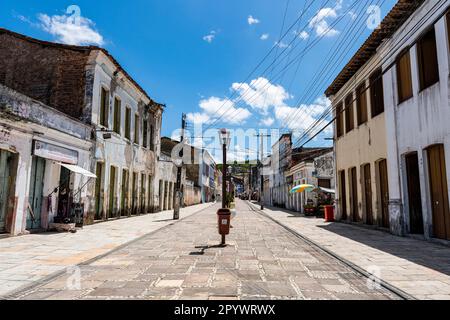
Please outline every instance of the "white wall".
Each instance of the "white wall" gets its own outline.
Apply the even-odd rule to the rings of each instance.
[[[394,63],[397,55],[409,45],[410,49],[411,67],[414,97],[398,105],[396,69],[395,65],[385,74],[385,99],[387,108],[386,113],[387,123],[389,158],[388,156],[390,199],[396,201],[398,206],[391,208],[391,214],[399,214],[402,225],[398,233],[409,232],[409,213],[407,199],[407,190],[404,166],[404,155],[413,152],[418,153],[424,224],[426,237],[432,237],[432,217],[428,184],[428,172],[425,148],[435,144],[444,144],[446,159],[448,180],[450,183],[450,129],[449,122],[450,118],[449,89],[449,43],[445,16],[441,17],[448,7],[448,1],[427,1],[383,47],[382,52],[392,54],[391,58],[384,63],[385,68]],[[424,30],[432,26],[438,20],[434,26],[436,34],[440,78],[440,82],[420,92],[419,86],[419,73],[417,61],[417,47],[415,43]],[[435,11],[440,5],[445,5],[440,9]],[[406,42],[401,39],[408,38]]]

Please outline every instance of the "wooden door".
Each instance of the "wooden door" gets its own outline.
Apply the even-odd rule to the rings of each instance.
[[[111,165],[110,170],[109,192],[109,213],[108,218],[115,217],[116,215],[116,210],[115,206],[116,200],[116,169],[113,165],[112,167]]]
[[[124,169],[123,168],[122,177],[122,182],[121,203],[121,214],[122,216],[126,216],[128,215],[129,207],[129,180],[129,174],[128,170]]]
[[[34,156],[32,160],[31,177],[30,187],[29,192],[29,200],[27,206],[27,214],[26,227],[28,230],[33,229],[37,229],[41,228],[41,213],[43,197],[44,174],[45,170],[45,159],[38,157]]]
[[[104,166],[103,163],[97,162],[96,171],[96,176],[97,176],[95,188],[95,199],[96,203],[95,220],[99,220],[103,219],[103,200],[102,183]]]
[[[353,222],[357,222],[359,220],[358,203],[357,182],[357,169],[355,168],[351,168],[349,174],[350,172],[351,186],[351,214],[352,220]]]
[[[9,191],[11,186],[11,182],[12,176],[10,173],[11,169],[11,153],[7,151],[0,150],[0,232],[4,232],[6,227],[6,217],[9,205],[8,206],[10,199],[9,195]]]
[[[345,171],[341,171],[340,174],[340,194],[341,214],[341,219],[343,220],[347,220],[347,207],[346,202],[347,198],[346,193],[346,186]]]
[[[406,155],[405,159],[407,180],[408,195],[409,213],[409,229],[411,234],[424,234],[423,217],[421,195],[420,185],[418,156],[417,153]]]
[[[386,228],[390,228],[389,213],[389,207],[388,209],[389,201],[389,193],[388,180],[387,161],[383,160],[379,162],[379,173],[380,189],[381,211],[381,219],[382,227]]]
[[[429,171],[430,187],[433,223],[434,236],[438,238],[450,240],[450,217],[448,197],[448,191],[446,169],[444,150],[443,145],[438,145],[428,148],[428,157]]]
[[[366,221],[367,225],[372,225],[373,223],[373,215],[372,198],[372,194],[371,175],[371,171],[370,164],[367,164],[363,166],[364,179],[364,185],[365,193],[364,191],[365,199]]]

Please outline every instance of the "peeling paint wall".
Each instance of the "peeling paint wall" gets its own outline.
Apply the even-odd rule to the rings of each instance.
[[[343,202],[346,201],[346,214],[349,219],[351,218],[351,191],[350,186],[351,178],[349,172],[350,168],[356,168],[357,194],[358,206],[357,211],[359,219],[364,222],[368,221],[366,206],[364,179],[362,168],[363,165],[370,164],[370,181],[372,198],[371,203],[373,214],[373,223],[376,225],[381,225],[381,219],[382,211],[380,197],[377,191],[379,190],[379,181],[377,173],[377,166],[379,161],[387,158],[386,134],[385,113],[372,117],[371,109],[370,88],[366,91],[368,121],[360,126],[357,125],[357,111],[355,95],[356,87],[365,83],[366,87],[370,85],[369,77],[377,68],[381,66],[381,55],[376,55],[359,70],[356,73],[331,100],[334,106],[341,102],[344,104],[345,98],[351,93],[353,93],[353,118],[355,122],[354,129],[338,138],[336,134],[336,128],[334,128],[336,165],[336,175],[338,178],[341,171],[345,171],[345,177],[346,199],[341,199],[342,187],[339,178],[336,179],[336,219],[340,219],[344,216],[343,207]],[[385,91],[384,96],[389,96]],[[344,117],[345,112],[341,114]]]
[[[17,235],[25,232],[30,188],[31,180],[31,173],[33,141],[40,141],[56,146],[71,150],[77,154],[78,165],[88,170],[90,165],[92,144],[90,140],[90,127],[63,114],[41,103],[31,99],[15,91],[0,85],[0,148],[14,153],[17,158],[16,180],[14,194],[15,203],[7,231],[13,235]],[[43,184],[43,195],[41,211],[41,228],[46,229],[56,214],[57,208],[58,193],[53,194],[49,204],[48,197],[59,184],[59,178],[60,166],[57,161],[46,159]],[[74,174],[71,181],[73,190],[77,190],[87,182],[87,178]],[[83,188],[77,200],[87,203],[87,188]]]
[[[429,186],[426,148],[436,144],[444,144],[447,169],[447,181],[450,186],[450,105],[449,56],[450,49],[445,14],[447,0],[425,2],[392,38],[387,41],[381,49],[379,53],[392,55],[391,59],[383,63],[385,67],[395,62],[395,58],[406,48],[409,47],[413,90],[413,97],[399,104],[398,99],[396,67],[391,68],[385,75],[385,95],[388,140],[388,161],[390,198],[393,203],[390,207],[391,221],[394,216],[397,223],[395,233],[400,234],[409,233],[410,224],[407,183],[405,163],[405,155],[417,151],[419,162],[420,190],[425,234],[427,238],[433,237],[433,224]],[[435,27],[440,82],[422,91],[419,86],[419,77],[417,49],[416,41],[425,30]],[[406,42],[402,40],[409,34]],[[432,9],[441,6],[439,10]]]
[[[159,197],[158,193],[159,185],[158,171],[156,167],[159,151],[162,111],[151,107],[150,102],[121,72],[116,73],[117,68],[106,55],[100,53],[96,57],[94,71],[91,104],[86,106],[84,110],[90,110],[90,122],[96,127],[94,160],[91,167],[92,171],[96,170],[96,164],[101,162],[104,166],[104,174],[102,178],[103,211],[101,215],[105,218],[112,215],[109,211],[110,197],[114,197],[114,207],[120,212],[130,210],[130,208],[121,208],[122,178],[123,170],[128,170],[130,175],[129,184],[129,190],[132,190],[132,173],[138,173],[138,187],[137,203],[145,202],[146,207],[142,210],[146,212],[154,212],[158,209]],[[102,130],[112,130],[114,122],[114,101],[116,97],[121,101],[120,134],[112,132],[110,139],[104,139]],[[109,91],[108,126],[103,128],[100,124],[101,87]],[[154,129],[154,151],[150,150],[150,140],[147,144],[147,148],[143,148],[143,120],[146,116],[148,120],[148,130],[152,125]],[[125,116],[126,108],[131,109],[130,126],[131,135],[129,139],[125,138]],[[111,166],[116,168],[115,192],[110,192],[110,180]],[[139,140],[135,143],[135,115],[139,115]],[[91,188],[91,208],[95,208],[95,186]],[[143,174],[146,180],[144,184],[145,194],[142,198],[141,182]],[[91,211],[87,214],[91,222],[94,218],[95,212]],[[128,203],[131,203],[131,191],[128,198]],[[149,178],[153,187],[149,188]],[[150,139],[150,133],[146,137]]]

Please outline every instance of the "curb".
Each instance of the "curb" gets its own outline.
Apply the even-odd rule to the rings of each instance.
[[[380,278],[376,277],[362,268],[350,261],[340,256],[335,253],[312,240],[299,233],[295,230],[291,228],[280,222],[263,211],[255,207],[253,203],[247,201],[247,203],[252,210],[269,219],[282,227],[294,235],[299,238],[329,255],[346,265],[356,272],[367,278],[375,278],[380,284],[384,288],[398,296],[404,300],[417,300],[415,297],[392,285]]]

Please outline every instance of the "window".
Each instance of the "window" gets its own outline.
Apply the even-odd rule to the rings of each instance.
[[[327,188],[330,189],[331,187],[331,180],[329,179],[318,179],[318,186],[323,188]]]
[[[342,136],[343,134],[343,117],[342,112],[343,106],[341,101],[337,106],[336,109],[336,133],[338,138]]]
[[[108,119],[109,99],[109,91],[103,88],[101,88],[101,92],[100,111],[100,125],[105,126],[103,127],[108,127]]]
[[[364,82],[356,89],[356,93],[357,113],[357,118],[358,126],[367,122],[368,118],[367,109],[367,96],[366,91],[367,91],[365,82]]]
[[[345,102],[345,119],[346,133],[347,133],[354,129],[354,111],[353,94],[351,93],[346,97]]]
[[[139,120],[139,115],[135,114],[135,125],[134,130],[135,128],[134,133],[134,143],[139,144],[139,124],[140,118]]]
[[[412,85],[411,68],[410,59],[410,55],[409,51],[404,52],[397,60],[396,67],[397,65],[397,86],[399,99],[399,103],[407,100],[413,96]]]
[[[128,107],[126,107],[125,120],[125,138],[126,138],[130,140],[131,138],[131,109]]]
[[[448,14],[446,16],[447,28],[447,36],[449,44],[449,49],[450,47],[450,11],[446,13]]]
[[[383,82],[383,75],[381,67],[373,73],[370,77],[370,81],[371,113],[373,118],[380,114],[384,112],[384,105]]]
[[[148,121],[145,117],[143,120],[143,147],[146,148],[148,147]]]
[[[425,34],[417,43],[419,69],[420,89],[423,90],[438,82],[439,80],[439,73],[437,55],[436,41],[436,37],[434,28],[433,28]]]
[[[150,125],[150,150],[154,151],[154,129],[153,125]]]
[[[114,124],[113,128],[114,132],[119,134],[120,136],[121,126],[121,101],[117,98],[115,98],[114,101]]]

